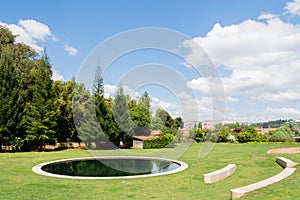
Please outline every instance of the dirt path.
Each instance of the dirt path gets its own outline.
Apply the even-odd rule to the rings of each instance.
[[[272,149],[267,152],[269,154],[296,154],[300,153],[300,148],[280,148],[278,149]]]

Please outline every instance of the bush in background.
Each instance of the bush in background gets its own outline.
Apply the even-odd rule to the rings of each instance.
[[[146,139],[143,143],[143,148],[146,149],[150,149],[163,148],[169,146],[167,145],[172,145],[172,143],[174,136],[173,134],[165,134],[155,139],[147,140]]]

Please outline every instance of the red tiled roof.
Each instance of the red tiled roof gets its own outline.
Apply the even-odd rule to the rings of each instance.
[[[134,139],[137,139],[142,141],[147,140],[158,138],[155,136],[133,136]]]

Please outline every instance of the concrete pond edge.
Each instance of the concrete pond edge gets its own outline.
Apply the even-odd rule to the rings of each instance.
[[[42,163],[32,167],[32,171],[37,174],[56,178],[78,179],[87,180],[99,180],[118,179],[123,179],[142,178],[151,177],[172,174],[182,171],[186,170],[188,168],[188,164],[185,163],[181,161],[164,158],[153,157],[133,156],[102,156],[98,157],[93,157],[73,158],[69,159],[57,160],[49,162]],[[130,176],[122,176],[102,177],[96,177],[76,176],[61,175],[57,174],[49,173],[43,170],[42,169],[43,166],[56,163],[59,163],[71,161],[99,159],[129,159],[127,158],[134,159],[141,159],[158,160],[172,162],[179,164],[180,166],[179,168],[169,171],[160,173]]]

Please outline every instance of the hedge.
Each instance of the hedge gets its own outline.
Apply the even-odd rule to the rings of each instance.
[[[163,148],[170,144],[173,140],[174,136],[173,134],[165,134],[155,139],[147,140],[146,139],[143,143],[143,148],[146,149],[152,149]]]

